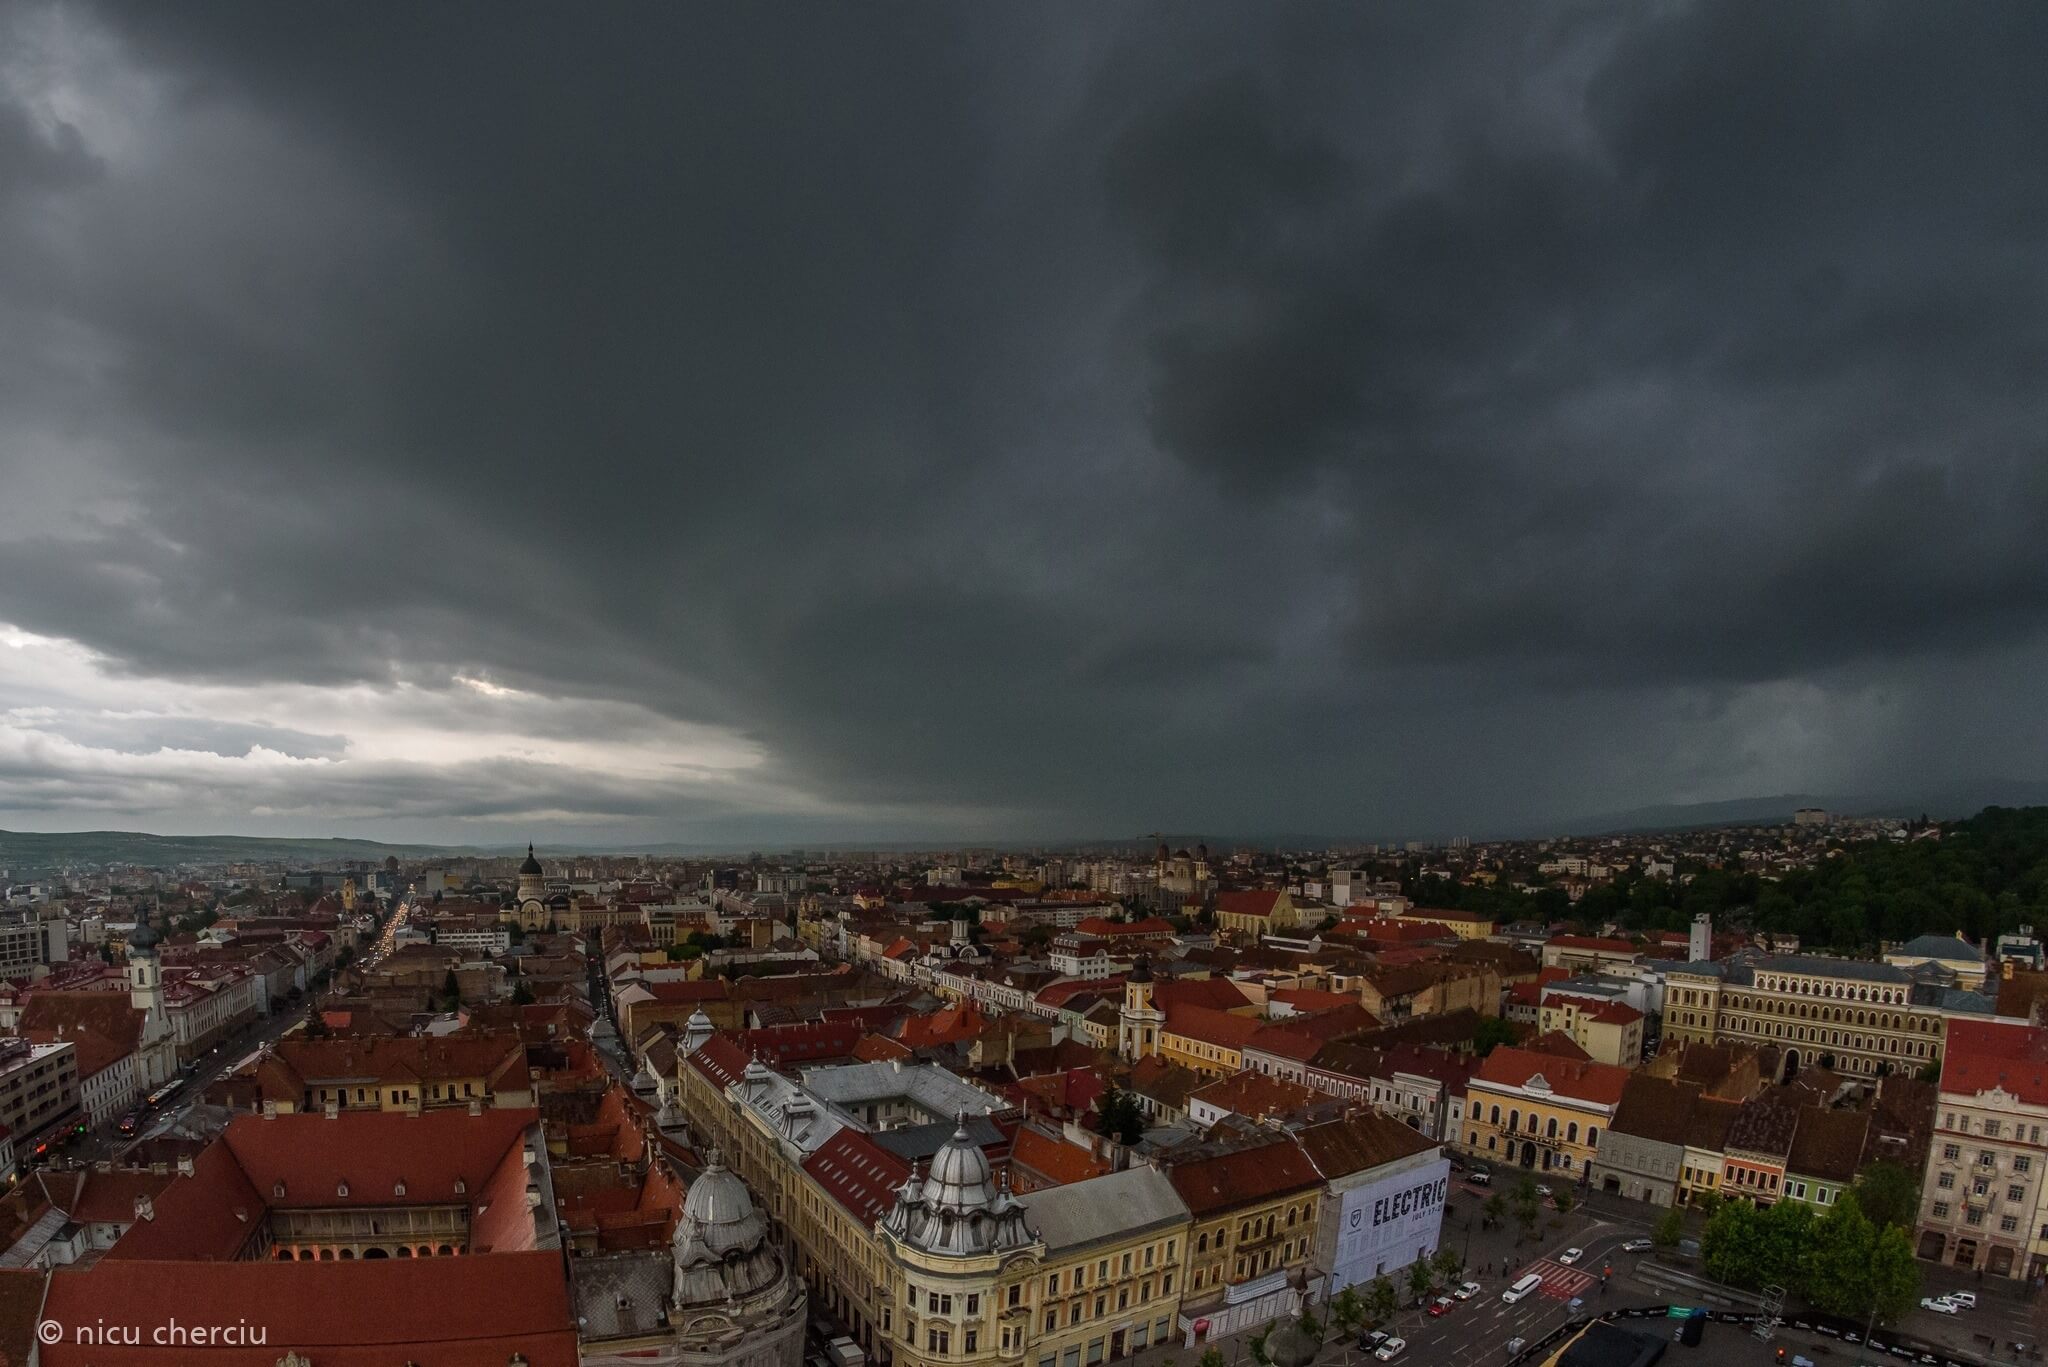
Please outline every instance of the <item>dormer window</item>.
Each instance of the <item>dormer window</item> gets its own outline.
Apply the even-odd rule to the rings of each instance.
[[[349,1194],[349,1186],[345,1179],[338,1183],[336,1191],[339,1198],[346,1198]]]
[[[407,1192],[406,1185],[402,1178],[396,1182],[394,1190],[394,1195],[401,1198],[405,1196]]]
[[[455,1180],[454,1187],[455,1194],[460,1195],[466,1194],[466,1180],[459,1177]]]

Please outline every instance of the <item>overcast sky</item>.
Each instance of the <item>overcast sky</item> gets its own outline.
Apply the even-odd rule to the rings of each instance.
[[[1637,804],[2048,775],[2048,6],[1293,4],[90,5],[19,0],[0,8],[0,826],[345,834],[450,841],[803,841],[1487,830]]]

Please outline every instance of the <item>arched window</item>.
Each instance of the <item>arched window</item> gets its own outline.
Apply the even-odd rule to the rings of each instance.
[[[1548,1118],[1546,1133],[1546,1137],[1552,1139],[1556,1138],[1558,1131],[1558,1120],[1553,1116]]]
[[[1567,1142],[1575,1143],[1578,1139],[1578,1132],[1579,1128],[1578,1123],[1575,1121],[1569,1124],[1567,1128]]]
[[[1491,1109],[1490,1119],[1489,1123],[1495,1126],[1499,1125],[1501,1121],[1501,1109],[1498,1105],[1494,1105]]]

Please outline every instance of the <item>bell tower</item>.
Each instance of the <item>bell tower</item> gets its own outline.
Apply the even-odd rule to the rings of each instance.
[[[1124,1004],[1119,1017],[1119,1053],[1127,1060],[1135,1061],[1159,1052],[1159,1036],[1164,1023],[1164,1014],[1153,1005],[1154,988],[1149,956],[1140,954],[1126,978]]]

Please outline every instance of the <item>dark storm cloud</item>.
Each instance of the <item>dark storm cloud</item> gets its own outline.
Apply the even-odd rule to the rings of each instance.
[[[2048,97],[2028,68],[2048,20],[2019,4],[1953,15],[1916,7],[1400,7],[503,11],[137,5],[28,12],[0,83],[0,256],[1,467],[29,493],[0,520],[0,621],[86,643],[135,680],[446,689],[457,675],[724,728],[758,743],[775,783],[843,813],[875,802],[933,830],[1348,829],[1489,822],[1770,785],[1884,784],[1924,762],[1936,684],[1957,662],[2038,654],[2048,589],[2042,242]],[[530,808],[745,830],[748,797],[650,793],[529,767]],[[320,777],[330,808],[472,818],[515,809],[450,769]],[[2023,715],[2019,686],[1978,691],[1979,721]],[[634,714],[595,709],[559,721],[582,740]],[[1987,738],[1950,757],[1964,774],[2004,756]],[[766,836],[799,818],[761,808]]]

